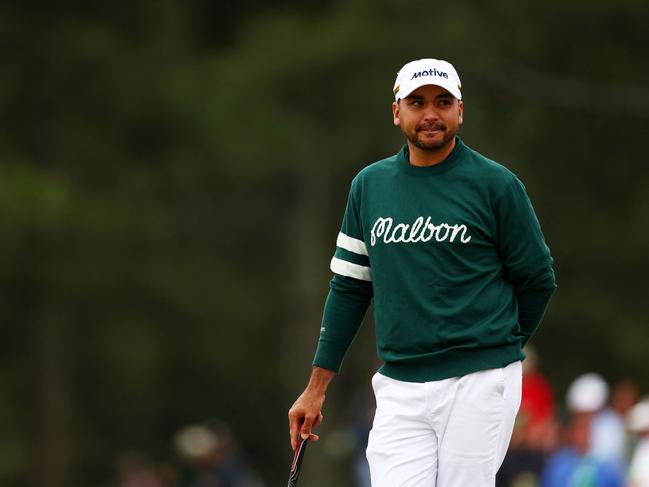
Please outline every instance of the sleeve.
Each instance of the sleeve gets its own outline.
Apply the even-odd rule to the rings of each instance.
[[[321,330],[313,365],[339,372],[343,359],[361,324],[373,296],[370,262],[363,236],[360,214],[354,193],[354,184],[352,184],[341,228],[336,241],[336,248],[330,267],[334,275],[330,283],[330,290],[325,302]]]
[[[495,210],[498,228],[498,249],[503,266],[504,278],[512,284],[518,307],[518,318],[523,347],[538,327],[556,287],[555,278],[552,266],[553,262],[549,249],[545,241],[537,218],[524,186],[520,180],[513,177],[501,198],[497,202]]]

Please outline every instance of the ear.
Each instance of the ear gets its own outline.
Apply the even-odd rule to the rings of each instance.
[[[460,100],[458,101],[459,119],[459,124],[460,126],[463,122],[463,104],[462,100]]]
[[[399,103],[395,101],[395,102],[392,103],[393,123],[396,127],[400,125],[399,112]]]

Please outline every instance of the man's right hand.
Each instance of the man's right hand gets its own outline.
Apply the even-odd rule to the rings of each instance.
[[[319,436],[311,432],[313,427],[319,426],[323,420],[323,416],[321,411],[326,395],[310,392],[307,388],[295,402],[288,412],[291,446],[294,451],[299,437],[313,441],[317,441]]]
[[[328,385],[335,373],[326,369],[315,367],[314,366],[309,384],[305,390],[298,398],[288,412],[290,437],[291,446],[294,451],[297,446],[298,440],[300,436],[311,441],[317,441],[320,437],[312,432],[312,428],[319,426],[323,420],[322,408],[325,400],[325,392]]]

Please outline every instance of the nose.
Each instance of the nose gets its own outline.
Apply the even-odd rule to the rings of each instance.
[[[427,121],[435,121],[439,119],[437,112],[433,104],[430,104],[425,108],[424,113],[424,117],[423,119]]]

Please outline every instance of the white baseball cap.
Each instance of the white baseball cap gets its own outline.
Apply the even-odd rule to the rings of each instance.
[[[436,85],[445,89],[453,95],[457,100],[462,100],[461,89],[461,83],[458,75],[454,67],[448,62],[441,60],[426,58],[412,61],[403,66],[397,75],[393,91],[396,101],[404,98],[418,88],[425,85]]]
[[[639,402],[629,411],[628,418],[628,426],[631,431],[638,432],[642,432],[649,431],[649,398],[645,398]]]
[[[567,392],[567,400],[568,408],[573,412],[594,412],[604,407],[608,398],[609,389],[605,380],[598,373],[588,373],[580,376],[573,381]]]

